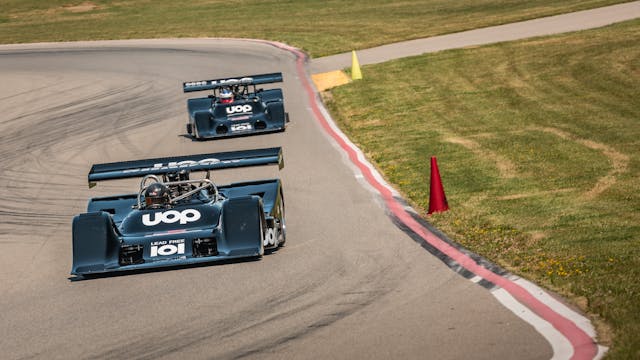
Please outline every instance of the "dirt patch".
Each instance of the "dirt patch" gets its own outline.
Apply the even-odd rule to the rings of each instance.
[[[531,130],[535,130],[542,131],[553,134],[563,139],[570,140],[592,149],[600,151],[612,162],[612,169],[605,175],[599,178],[594,187],[585,193],[584,196],[587,200],[593,199],[610,187],[616,182],[618,176],[627,171],[629,160],[629,156],[619,152],[605,144],[595,142],[591,140],[577,138],[576,136],[556,128],[546,127],[532,127]]]
[[[351,80],[344,72],[340,70],[333,71],[324,73],[314,74],[311,75],[312,80],[318,91],[321,92],[331,88],[349,83]]]
[[[498,197],[495,199],[502,200],[512,200],[530,197],[539,196],[557,193],[569,192],[575,190],[574,188],[563,188],[565,189],[560,189],[544,191],[531,192],[529,193],[514,194]]]
[[[447,137],[445,141],[461,145],[475,153],[479,158],[488,159],[494,162],[502,178],[512,178],[516,177],[516,166],[511,161],[496,153],[489,150],[485,149],[477,142],[467,138],[455,137]]]
[[[63,9],[70,12],[75,13],[79,13],[88,12],[99,8],[98,7],[97,5],[90,2],[84,2],[78,5],[63,5]]]

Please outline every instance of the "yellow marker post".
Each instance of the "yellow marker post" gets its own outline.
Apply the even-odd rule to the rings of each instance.
[[[362,79],[362,75],[359,64],[356,54],[355,50],[352,50],[352,63],[351,74],[352,80],[355,80]]]

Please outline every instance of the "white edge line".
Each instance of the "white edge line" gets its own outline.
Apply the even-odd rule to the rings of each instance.
[[[529,281],[512,274],[510,280],[524,288],[535,297],[548,306],[557,313],[570,320],[578,327],[588,335],[595,340],[597,340],[597,333],[593,325],[589,319],[566,305],[537,285]],[[602,346],[598,344],[598,352],[594,359],[601,359],[608,350],[608,347]]]
[[[317,104],[320,111],[327,121],[327,122],[334,132],[351,148],[356,152],[359,161],[366,166],[377,181],[391,192],[395,197],[399,197],[399,193],[392,187],[391,187],[377,170],[366,158],[360,149],[339,129],[321,101],[316,97]],[[339,148],[341,153],[346,155],[335,141],[331,138],[331,142]],[[361,171],[355,166],[351,166],[358,175]]]
[[[534,313],[515,299],[505,289],[500,288],[491,291],[492,295],[505,307],[524,321],[534,327],[535,330],[543,336],[552,347],[553,355],[552,360],[570,359],[573,354],[573,347],[569,341],[557,330],[548,322]]]

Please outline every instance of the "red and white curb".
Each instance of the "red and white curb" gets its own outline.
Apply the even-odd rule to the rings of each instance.
[[[454,262],[456,266],[476,275],[469,279],[476,283],[484,280],[495,285],[490,291],[494,297],[508,309],[535,328],[551,345],[553,352],[553,359],[569,359],[582,360],[602,358],[608,349],[597,344],[595,331],[589,319],[574,311],[534,284],[511,274],[498,274],[485,265],[488,261],[477,262],[477,256],[471,257],[470,253],[452,245],[424,226],[410,214],[416,212],[402,202],[397,191],[392,188],[366,159],[360,149],[355,146],[337,126],[324,107],[311,83],[305,67],[306,55],[298,49],[276,42],[265,42],[271,45],[290,52],[296,55],[297,72],[307,94],[311,109],[317,121],[335,143],[346,155],[353,165],[357,177],[362,178],[374,191],[380,195],[391,215],[430,246]]]

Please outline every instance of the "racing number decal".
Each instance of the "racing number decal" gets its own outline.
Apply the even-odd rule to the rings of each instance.
[[[185,253],[185,239],[176,239],[178,240],[159,241],[151,242],[150,257],[162,256],[166,256],[178,254],[180,255]]]
[[[156,212],[152,215],[154,215],[153,220],[151,218],[151,214],[142,214],[142,221],[145,226],[153,226],[157,225],[162,222],[163,223],[170,224],[178,222],[181,224],[185,224],[189,222],[193,222],[199,220],[201,216],[200,212],[194,209],[187,209],[180,212],[173,210],[162,212]]]
[[[238,105],[230,106],[226,108],[226,113],[229,115],[238,114],[251,113],[252,111],[252,106],[248,104],[244,104],[246,105]]]
[[[275,230],[272,228],[268,228],[265,235],[263,244],[264,246],[275,245],[275,244],[276,238],[275,240],[276,235]]]
[[[252,129],[252,125],[249,123],[243,123],[239,124],[232,124],[231,126],[231,130],[232,132],[241,131],[251,130]]]

